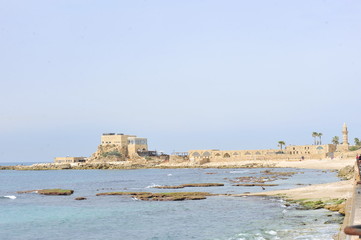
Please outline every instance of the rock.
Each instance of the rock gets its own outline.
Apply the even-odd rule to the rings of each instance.
[[[69,195],[73,194],[74,191],[73,190],[57,189],[44,189],[42,190],[34,190],[20,191],[16,192],[20,194],[29,193],[35,193],[43,195]]]
[[[17,191],[16,193],[20,194],[31,193],[37,193],[38,190],[27,190],[25,191]]]
[[[74,191],[73,190],[57,189],[45,189],[43,190],[37,190],[38,194],[47,195],[69,195],[73,194]]]
[[[236,184],[231,186],[245,186],[249,187],[254,186],[278,186],[278,184]]]
[[[218,183],[197,183],[193,184],[184,184],[176,186],[157,186],[153,188],[164,189],[178,189],[188,187],[211,187],[224,186],[224,184]]]
[[[343,215],[345,215],[345,203],[340,203],[342,204],[333,204],[325,205],[324,208],[328,210],[338,212]]]
[[[63,169],[63,170],[67,169],[71,169],[71,165],[69,164],[62,164],[58,166],[60,168],[58,169]]]
[[[299,204],[303,207],[300,209],[307,209],[305,210],[314,209],[318,209],[323,208],[325,207],[325,203],[323,201],[319,200],[317,201],[307,201],[299,202]]]
[[[182,186],[156,186],[153,188],[162,189],[176,189],[185,188]]]
[[[352,179],[354,175],[354,167],[352,166],[347,166],[339,170],[337,177],[338,175],[338,177],[343,179],[346,180]]]
[[[179,192],[161,193],[139,192],[109,192],[107,193],[99,193],[95,195],[97,196],[112,195],[129,195],[137,199],[145,201],[174,201],[193,200],[199,200],[206,199],[206,196],[211,196],[211,194],[204,192]]]
[[[218,183],[198,183],[194,184],[183,184],[179,186],[188,187],[209,187],[224,186],[224,184]]]
[[[79,197],[75,198],[75,200],[86,200],[88,198],[82,197]]]
[[[343,219],[341,218],[335,218],[337,219],[333,219],[325,221],[324,224],[340,224],[340,226],[343,222]]]

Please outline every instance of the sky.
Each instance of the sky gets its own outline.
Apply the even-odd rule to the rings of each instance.
[[[240,150],[245,149],[276,149],[278,140],[290,145],[313,144],[312,132],[322,132],[324,144],[330,143],[333,136],[341,136],[343,122],[348,125],[350,144],[355,137],[361,138],[360,112],[361,87],[361,2],[356,0],[295,0],[257,0],[253,1],[231,0],[184,0],[180,1],[158,0],[110,0],[106,1],[84,0],[11,0],[0,0],[0,162],[51,162],[57,156],[89,156],[96,151],[102,133],[112,132],[130,134],[148,138],[149,149],[168,153],[200,149]]]

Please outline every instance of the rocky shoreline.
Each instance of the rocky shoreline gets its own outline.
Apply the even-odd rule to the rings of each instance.
[[[226,162],[199,164],[188,162],[174,164],[169,162],[155,163],[141,161],[137,162],[132,162],[128,161],[108,163],[101,162],[95,163],[85,163],[63,164],[47,163],[35,164],[28,166],[21,165],[11,166],[0,166],[0,170],[38,171],[45,170],[84,170],[91,169],[110,170],[145,169],[149,168],[160,169],[193,168],[223,168],[227,169],[234,168],[268,168],[263,171],[263,176],[259,177],[250,176],[246,177],[240,177],[233,179],[225,179],[235,186],[261,187],[265,186],[270,187],[275,186],[275,184],[268,183],[280,178],[287,178],[295,174],[285,169],[285,172],[273,171],[269,168],[299,168],[320,169],[338,171],[340,179],[352,179],[326,184],[320,184],[307,186],[285,190],[273,191],[263,191],[262,193],[246,194],[212,194],[205,192],[164,192],[160,193],[144,192],[105,192],[96,194],[96,196],[128,196],[135,200],[148,201],[171,201],[200,200],[215,196],[230,196],[234,197],[253,196],[260,196],[274,198],[280,198],[286,201],[285,205],[291,206],[306,210],[324,208],[345,215],[345,203],[350,199],[353,186],[352,178],[354,175],[353,166],[355,162],[353,159],[337,159],[333,161],[326,159],[321,160],[289,161],[254,161]],[[163,189],[176,189],[190,187],[222,187],[223,184],[213,183],[192,183],[173,186],[160,186],[154,188]],[[70,190],[66,193],[61,189],[44,189],[42,190],[36,190],[24,191],[20,193],[31,193],[47,195],[71,195],[74,191]],[[84,197],[80,196],[73,199],[76,200],[86,200],[88,196]],[[216,174],[211,172],[205,172],[205,174]]]
[[[0,166],[0,170],[84,170],[97,169],[110,170],[125,169],[123,170],[132,169],[148,169],[152,168],[165,169],[188,168],[268,168],[275,167],[274,165],[259,163],[247,164],[223,165],[213,166],[197,164],[181,164],[175,165],[161,164],[131,163],[128,162],[124,163],[85,163],[67,164],[47,163],[35,164],[28,166],[24,165],[4,166]]]
[[[187,161],[179,162],[164,161],[158,162],[142,160],[130,161],[102,162],[71,163],[42,163],[34,164],[29,166],[25,165],[3,166],[0,165],[0,170],[69,170],[106,169],[143,169],[152,168],[165,169],[188,168],[267,168],[298,168],[339,170],[346,166],[354,166],[354,159],[310,159],[312,160],[296,161],[275,160],[269,161],[253,160],[228,162],[230,161],[208,162],[202,164],[198,162]]]

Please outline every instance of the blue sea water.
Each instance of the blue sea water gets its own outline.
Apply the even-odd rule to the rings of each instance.
[[[135,200],[128,196],[96,196],[96,193],[114,191],[146,191],[155,192],[204,191],[214,193],[239,193],[264,191],[259,187],[236,187],[229,181],[241,176],[262,176],[263,169],[142,169],[138,170],[67,170],[35,171],[0,171],[0,239],[9,240],[38,239],[76,239],[80,240],[111,239],[182,240],[186,239],[209,240],[298,239],[331,239],[339,230],[339,224],[325,224],[326,221],[341,218],[338,214],[323,210],[299,210],[294,206],[288,206],[280,199],[264,197],[246,197],[214,196],[200,201],[153,202]],[[273,171],[294,171],[298,173],[287,179],[280,179],[273,182],[280,185],[273,187],[265,187],[269,190],[284,189],[301,185],[338,181],[335,173],[317,170],[273,169]],[[17,195],[16,191],[42,189],[61,188],[76,190],[72,196],[46,196],[33,193]],[[157,189],[152,187],[159,185],[175,185],[191,183],[208,183],[225,183],[224,187],[172,189]],[[87,197],[85,201],[75,201],[75,197]]]

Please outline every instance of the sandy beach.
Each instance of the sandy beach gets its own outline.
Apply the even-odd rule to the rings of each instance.
[[[251,194],[254,195],[262,195],[273,196],[280,195],[285,196],[290,199],[297,200],[303,199],[316,200],[343,199],[349,199],[352,195],[353,184],[353,180],[348,180],[346,181],[340,181],[332,183],[322,184],[317,184],[309,186],[285,190],[273,191],[264,191],[266,192]],[[354,166],[356,160],[352,159],[335,159],[331,160],[326,159],[322,160],[315,160],[293,161],[274,161],[277,167],[303,168],[314,169],[339,170],[347,166]]]
[[[296,200],[306,199],[311,200],[321,200],[325,201],[333,199],[348,199],[352,196],[353,182],[351,179],[346,181],[342,181],[331,183],[323,184],[319,184],[303,187],[285,190],[271,191],[267,191],[260,193],[248,194],[246,195],[259,196],[285,196],[289,199]]]

